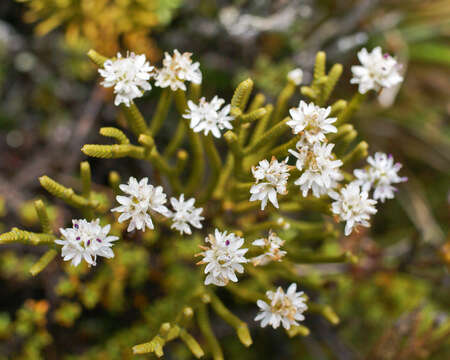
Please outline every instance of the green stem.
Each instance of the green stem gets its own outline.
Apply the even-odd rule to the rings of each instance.
[[[196,358],[200,358],[204,356],[204,352],[200,345],[199,344],[185,329],[181,328],[180,327],[180,331],[179,336],[181,339],[189,349]]]
[[[329,72],[327,76],[327,80],[324,85],[323,90],[323,96],[322,101],[323,101],[322,105],[326,103],[334,89],[342,73],[343,69],[342,65],[340,64],[334,64]]]
[[[337,120],[334,125],[337,126],[342,124],[348,122],[353,115],[360,107],[362,103],[365,99],[367,95],[357,92],[352,98],[350,102],[340,114]]]
[[[283,133],[290,128],[285,124],[291,119],[287,116],[285,119],[278,123],[269,130],[264,133],[259,140],[252,145],[249,146],[244,149],[244,154],[245,156],[253,153],[265,146],[268,142],[272,142],[277,140]]]
[[[48,244],[53,243],[56,238],[53,234],[36,233],[27,231],[16,228],[12,228],[11,232],[5,233],[0,235],[0,244],[4,244],[16,242],[35,245]]]
[[[80,163],[80,171],[82,183],[82,196],[86,198],[87,199],[89,199],[91,195],[91,169],[89,163],[86,161]]]
[[[187,103],[186,96],[185,92],[181,90],[177,90],[174,95],[175,104],[178,111],[181,116],[182,116],[185,114],[187,107]]]
[[[184,119],[180,119],[180,120],[176,129],[175,133],[164,151],[164,156],[166,159],[173,155],[179,147],[183,141],[185,136],[186,130],[189,127]]]
[[[112,190],[113,190],[114,196],[116,196],[121,193],[119,186],[121,182],[121,178],[119,173],[116,171],[110,171],[108,177],[108,182]]]
[[[275,124],[279,122],[285,114],[287,110],[287,108],[289,101],[294,93],[296,88],[295,84],[290,81],[288,81],[288,82],[279,95],[277,101],[275,108],[273,117],[271,121],[271,124]]]
[[[36,200],[34,204],[42,229],[43,232],[48,234],[52,234],[53,232],[51,228],[50,223],[46,209],[44,202],[41,200]]]
[[[231,326],[235,329],[242,344],[243,344],[247,347],[252,344],[252,340],[246,323],[242,321],[236,316],[229,311],[216,295],[210,292],[211,301],[211,305],[215,312]]]
[[[186,194],[190,195],[193,194],[196,188],[199,188],[203,179],[205,163],[204,158],[204,152],[202,142],[199,134],[194,132],[191,129],[188,134],[191,146],[192,155],[192,169],[190,174],[188,180],[185,190]]]
[[[210,199],[213,193],[217,186],[219,179],[220,172],[222,168],[222,164],[220,156],[214,143],[213,137],[210,135],[203,137],[203,143],[205,148],[206,154],[210,161],[211,167],[211,176],[205,193],[200,202],[204,202]]]
[[[332,308],[328,305],[319,304],[308,301],[308,310],[312,312],[312,313],[316,313],[320,314],[328,320],[331,324],[335,325],[339,324],[340,320],[338,316]]]
[[[137,138],[140,134],[148,134],[149,132],[147,125],[144,118],[134,102],[131,102],[129,108],[125,104],[121,104],[121,108],[124,113],[131,130]]]
[[[57,254],[57,251],[53,249],[49,249],[43,256],[42,254],[41,258],[30,268],[30,272],[32,276],[36,276],[37,275],[48,266],[49,263],[54,259]]]
[[[344,166],[348,165],[356,161],[366,157],[368,156],[368,146],[367,142],[363,141],[361,141],[354,149],[344,156],[342,160],[344,164]]]
[[[295,149],[297,143],[299,139],[300,138],[296,136],[287,142],[283,144],[280,145],[272,150],[266,155],[271,156],[275,156],[276,158],[283,157],[289,155],[288,149]]]
[[[223,135],[229,147],[234,158],[234,165],[233,170],[234,168],[234,174],[240,177],[244,178],[246,174],[244,173],[243,166],[243,151],[238,141],[238,137],[233,131],[229,130]]]
[[[130,142],[127,136],[120,130],[116,128],[112,127],[102,127],[99,132],[102,136],[109,137],[116,139],[119,143],[120,144],[129,144]]]
[[[85,154],[91,157],[100,158],[122,158],[127,156],[139,159],[143,159],[145,156],[145,148],[140,146],[130,145],[132,144],[120,145],[121,144],[107,145],[87,144],[82,147],[81,151]]]
[[[220,174],[218,182],[216,189],[213,194],[213,198],[216,199],[221,199],[224,197],[225,193],[225,189],[226,189],[229,178],[233,170],[234,164],[234,160],[233,153],[229,152],[226,159],[225,164]]]
[[[256,94],[249,106],[248,111],[249,112],[253,111],[261,107],[264,103],[266,99],[264,94],[260,93],[259,93],[257,94]]]
[[[76,194],[73,189],[67,188],[53,180],[47,176],[43,176],[39,178],[41,184],[48,192],[64,201],[68,204],[78,208],[97,208],[99,204],[96,202],[85,198]]]
[[[150,127],[150,131],[153,137],[157,134],[161,127],[164,121],[167,117],[172,99],[172,92],[167,88],[162,90],[158,103],[155,113],[151,121]]]
[[[102,55],[101,55],[94,50],[92,49],[90,49],[87,54],[90,59],[100,68],[103,68],[104,62],[109,59],[108,58]]]
[[[201,96],[201,84],[190,83],[189,99],[193,101],[194,103],[198,103],[199,100]]]
[[[214,360],[223,360],[224,358],[222,350],[218,341],[211,328],[210,322],[209,320],[207,308],[205,304],[201,304],[198,309],[197,314],[197,319],[199,328],[205,339],[209,349],[211,352]]]
[[[253,81],[249,78],[240,83],[237,87],[232,98],[231,103],[231,107],[234,108],[238,108],[242,111],[244,111],[248,101],[253,88]]]
[[[329,255],[317,254],[310,252],[305,251],[296,253],[292,251],[289,252],[291,260],[300,263],[355,263],[358,261],[357,257],[350,253],[351,252],[346,252],[339,255]]]
[[[250,144],[252,145],[258,141],[268,126],[269,123],[274,109],[272,104],[267,104],[266,107],[265,105],[266,113],[258,122],[253,132],[252,136],[250,140]]]

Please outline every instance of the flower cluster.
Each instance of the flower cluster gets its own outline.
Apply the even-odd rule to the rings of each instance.
[[[98,70],[104,80],[101,84],[105,87],[113,87],[116,95],[114,103],[117,106],[122,103],[129,107],[131,101],[136,98],[141,97],[146,90],[151,90],[150,80],[154,67],[150,65],[146,59],[145,55],[136,55],[133,53],[128,54],[124,59],[119,52],[116,59],[109,59],[104,62],[103,69]]]
[[[244,268],[242,264],[249,261],[244,257],[248,249],[241,247],[244,243],[244,239],[233,233],[221,232],[216,228],[214,235],[210,234],[205,239],[206,242],[210,244],[210,247],[200,246],[203,252],[197,255],[202,255],[204,258],[196,264],[207,264],[204,271],[207,276],[205,280],[205,285],[213,284],[219,286],[223,286],[227,285],[229,281],[236,282],[238,281],[235,272],[242,273],[244,272]]]
[[[298,108],[294,108],[290,110],[291,119],[286,123],[291,127],[294,134],[302,133],[302,138],[306,140],[309,144],[313,144],[317,142],[322,142],[326,140],[325,134],[332,133],[336,133],[337,131],[336,127],[332,125],[337,119],[329,116],[331,112],[331,107],[326,108],[322,108],[312,103],[307,104],[306,102],[300,101]]]
[[[355,226],[362,225],[360,226],[369,227],[370,225],[368,221],[371,215],[377,212],[375,206],[377,202],[369,198],[369,195],[367,191],[361,190],[360,186],[355,182],[351,182],[338,193],[332,190],[329,194],[330,197],[335,200],[332,204],[332,212],[338,216],[341,221],[346,221],[344,234],[347,236],[351,234]]]
[[[201,221],[205,219],[200,215],[204,209],[194,207],[195,199],[193,198],[186,200],[184,198],[184,194],[180,195],[179,199],[173,197],[169,200],[174,210],[172,211],[165,206],[167,197],[161,186],[155,187],[148,183],[148,178],[143,178],[138,182],[134,177],[130,177],[127,184],[122,184],[118,187],[128,196],[118,195],[116,198],[120,205],[110,211],[122,213],[117,220],[121,223],[130,220],[127,231],[130,232],[136,229],[144,231],[147,229],[155,229],[150,215],[153,211],[173,220],[171,227],[177,230],[182,234],[192,234],[190,226],[201,229],[202,227]]]
[[[216,96],[208,103],[204,97],[201,98],[198,105],[189,99],[188,104],[188,108],[187,113],[183,115],[183,117],[190,120],[190,128],[195,132],[202,132],[206,135],[208,135],[210,131],[214,137],[219,138],[221,134],[220,130],[233,128],[231,122],[235,118],[229,114],[231,106],[229,104],[221,108],[226,101]]]
[[[174,211],[170,211],[169,217],[172,219],[173,223],[170,227],[177,230],[182,234],[192,234],[190,226],[192,226],[198,229],[202,228],[201,220],[204,220],[204,217],[200,215],[204,208],[194,208],[195,199],[191,198],[187,200],[184,199],[184,194],[181,194],[179,198],[171,197],[170,202]]]
[[[297,107],[290,109],[287,121],[279,121],[287,110],[287,99],[284,107],[280,98],[276,111],[279,116],[273,116],[279,123],[274,125],[269,112],[258,104],[264,96],[253,99],[246,113],[246,106],[252,87],[252,80],[246,80],[237,90],[230,104],[215,95],[209,102],[203,96],[197,102],[185,100],[186,82],[200,84],[202,80],[198,62],[192,62],[190,53],[181,53],[174,49],[173,55],[165,53],[162,68],[155,71],[143,55],[130,54],[126,57],[106,61],[101,72],[104,87],[113,87],[116,95],[115,103],[130,106],[132,100],[151,88],[149,81],[153,77],[157,86],[174,91],[178,109],[184,109],[183,118],[188,120],[191,131],[208,136],[204,150],[194,152],[194,161],[202,161],[217,154],[213,176],[206,176],[206,170],[194,168],[187,178],[187,184],[203,184],[213,178],[212,185],[201,196],[206,208],[196,207],[195,197],[186,198],[180,189],[191,195],[195,190],[174,179],[185,169],[170,160],[164,152],[157,160],[166,165],[157,167],[178,194],[169,201],[163,187],[151,185],[146,177],[140,180],[130,176],[127,183],[118,185],[123,194],[115,196],[119,205],[110,211],[119,212],[118,223],[128,222],[127,231],[154,229],[153,219],[157,215],[171,221],[170,228],[182,234],[192,235],[193,229],[202,229],[205,217],[215,226],[227,225],[228,219],[215,219],[215,215],[229,209],[231,215],[236,208],[247,210],[259,206],[264,211],[269,201],[275,208],[279,208],[278,195],[287,195],[291,170],[299,177],[291,182],[300,188],[302,197],[329,197],[313,202],[330,208],[336,219],[345,223],[344,235],[348,236],[360,226],[369,227],[370,217],[377,212],[377,200],[383,202],[394,197],[394,185],[407,179],[398,175],[402,166],[385,153],[377,153],[367,158],[368,166],[353,171],[354,176],[341,170],[344,162],[334,154],[335,145],[330,141],[333,133],[339,149],[343,151],[354,137],[346,137],[346,141],[340,142],[347,131],[342,125],[339,131],[331,107],[321,107],[312,102],[300,101]],[[276,215],[258,212],[245,214],[241,222],[233,222],[232,227],[256,218],[263,225],[244,227],[242,234],[257,239],[252,242],[255,257],[249,257],[243,236],[239,230],[234,233],[217,229],[206,237],[199,254],[202,258],[197,264],[204,265],[205,285],[225,286],[230,282],[238,282],[238,274],[244,274],[244,266],[262,266],[274,262],[280,262],[289,255],[283,248],[285,241],[270,229],[267,237],[261,237],[260,232],[269,228],[292,229],[286,233],[286,238],[300,228],[298,220],[286,220]],[[97,256],[113,258],[112,243],[119,238],[109,235],[110,225],[103,227],[97,221],[73,220],[73,228],[61,229],[62,239],[55,242],[62,245],[62,257],[77,266],[83,259],[91,265],[95,265]],[[293,282],[285,292],[280,286],[274,291],[266,291],[267,301],[257,300],[260,311],[255,318],[263,328],[269,325],[276,329],[281,326],[287,330],[304,320],[304,313],[307,309],[306,297]],[[352,83],[359,84],[360,93],[391,87],[402,81],[396,60],[388,55],[382,55],[380,47],[369,53],[364,48],[358,55],[362,65],[353,67]],[[212,137],[220,138],[223,130],[232,130],[235,125],[237,141],[230,146],[230,155],[224,164],[225,171],[218,175],[222,158],[214,151]],[[290,127],[295,138],[273,149],[272,154],[291,154],[295,159],[295,167],[288,164],[289,156],[279,162],[275,156],[259,161],[270,154],[270,147],[289,130],[284,123]],[[304,93],[319,104],[326,103],[325,96],[319,96],[320,86],[333,72],[317,80]],[[286,87],[289,91],[303,82],[303,71],[298,68],[288,73]],[[286,211],[303,207],[301,196],[286,201]],[[364,156],[354,150],[346,153],[346,165]],[[342,100],[332,109],[334,114],[341,116],[346,103]],[[143,157],[149,154],[149,147],[141,146]],[[250,192],[250,198],[244,193],[232,190],[243,188]],[[178,145],[184,139],[177,134],[174,142]],[[121,142],[117,147],[139,147]],[[254,137],[247,137],[252,129],[258,129]],[[144,145],[143,137],[139,137],[139,144]],[[255,182],[247,183],[252,174]],[[255,274],[248,267],[250,277]],[[340,117],[340,125],[346,119]]]
[[[388,155],[384,153],[377,152],[373,157],[369,156],[367,159],[369,166],[365,169],[355,169],[354,174],[357,179],[356,182],[360,185],[364,191],[368,191],[373,188],[374,189],[373,196],[374,199],[383,202],[387,199],[393,199],[396,188],[391,185],[407,181],[407,177],[401,177],[397,174],[403,165],[399,163],[394,163],[394,160],[391,154]]]
[[[172,91],[181,90],[186,91],[186,81],[198,84],[202,83],[202,75],[199,68],[200,64],[197,62],[193,63],[191,59],[192,53],[185,53],[181,54],[178,50],[174,50],[173,56],[167,53],[165,55],[162,69],[155,69],[146,59],[145,55],[137,55],[130,52],[125,58],[119,52],[116,59],[108,59],[103,63],[103,67],[98,70],[100,74],[104,79],[101,83],[105,88],[113,87],[116,95],[114,103],[117,106],[123,103],[129,107],[134,98],[138,98],[143,96],[144,91],[151,90],[150,78],[154,77],[156,86],[163,88],[170,87]]]
[[[166,52],[163,61],[163,68],[157,70],[155,77],[155,85],[162,88],[170,87],[172,91],[181,90],[186,91],[185,81],[191,82],[195,84],[201,84],[202,80],[202,75],[199,69],[200,65],[198,62],[193,63],[191,58],[192,54],[187,52],[182,54],[177,50],[175,50],[172,56]]]
[[[166,201],[166,195],[163,191],[163,187],[159,186],[155,187],[148,183],[148,178],[143,178],[138,182],[134,177],[130,177],[127,185],[122,183],[119,187],[127,196],[118,195],[115,199],[119,202],[120,206],[113,209],[110,211],[122,213],[121,214],[118,219],[119,223],[130,220],[127,230],[129,233],[135,229],[145,231],[146,228],[153,229],[154,227],[150,213],[151,211],[159,213],[163,215],[168,215],[169,211],[165,205]]]
[[[301,176],[294,183],[299,186],[302,192],[303,197],[307,196],[311,189],[313,196],[318,197],[328,193],[337,186],[338,182],[342,180],[343,176],[339,169],[343,164],[341,160],[337,159],[332,152],[334,144],[316,143],[312,146],[301,142],[297,144],[297,151],[289,150],[290,153],[297,159],[296,164],[297,169],[302,172]]]
[[[260,309],[260,313],[255,317],[255,321],[261,321],[261,327],[265,327],[270,324],[275,329],[282,325],[285,329],[289,330],[291,326],[297,326],[299,325],[298,321],[303,321],[305,317],[303,314],[307,309],[307,305],[305,303],[305,298],[302,291],[297,292],[297,285],[293,282],[288,288],[286,293],[280,286],[275,292],[267,290],[266,295],[269,300],[268,304],[262,300],[258,300],[257,304]]]
[[[62,245],[62,256],[65,261],[71,260],[72,265],[78,266],[83,259],[90,265],[95,266],[97,256],[108,258],[113,258],[114,254],[111,248],[114,241],[118,240],[117,236],[109,235],[110,229],[110,224],[102,227],[99,219],[90,222],[84,219],[79,220],[72,220],[73,225],[71,228],[59,229],[63,239],[54,240],[56,244]]]
[[[358,52],[358,57],[361,63],[361,65],[352,66],[353,77],[350,82],[359,85],[358,91],[363,94],[370,90],[378,91],[383,88],[389,88],[401,83],[403,79],[399,72],[400,66],[395,59],[388,54],[382,54],[382,51],[380,47],[376,47],[370,53],[364,48]]]
[[[265,265],[272,261],[280,261],[288,253],[280,248],[284,245],[284,240],[278,237],[276,233],[270,230],[267,238],[258,239],[252,242],[252,245],[263,248],[264,253],[251,259],[254,266],[258,266]]]
[[[286,187],[289,174],[289,167],[287,164],[288,158],[280,162],[274,158],[272,158],[270,163],[266,160],[260,161],[258,165],[252,168],[253,175],[256,180],[256,184],[252,185],[250,192],[251,194],[250,201],[261,201],[261,210],[264,210],[269,200],[277,209],[278,207],[277,193],[283,195],[287,193]]]

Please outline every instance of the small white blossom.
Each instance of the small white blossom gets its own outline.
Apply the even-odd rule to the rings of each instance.
[[[303,73],[302,69],[298,68],[291,70],[287,75],[287,79],[295,85],[298,86],[302,83],[303,77]]]
[[[284,160],[280,162],[273,157],[270,163],[266,160],[261,160],[256,167],[252,167],[252,173],[256,180],[256,184],[252,185],[250,192],[251,194],[250,201],[261,201],[261,210],[264,210],[269,200],[277,209],[278,207],[277,193],[283,195],[288,193],[286,187],[289,174],[289,166],[287,165],[288,157]]]
[[[104,62],[103,69],[98,70],[104,80],[101,84],[105,87],[114,87],[114,92],[116,95],[114,104],[117,106],[123,103],[127,106],[130,106],[130,102],[134,99],[142,96],[145,90],[151,90],[151,86],[149,82],[153,68],[146,59],[145,55],[136,55],[133,53],[128,54],[124,59],[119,52],[117,55],[117,59],[109,59]]]
[[[307,309],[306,300],[302,291],[296,292],[297,286],[294,282],[288,288],[286,294],[283,289],[279,286],[276,292],[271,291],[267,291],[266,295],[269,300],[269,304],[262,300],[258,300],[257,304],[260,310],[254,321],[261,321],[261,327],[265,327],[270,324],[274,329],[278,328],[280,324],[287,330],[289,330],[291,326],[297,326],[299,325],[298,321],[303,321],[305,318],[303,314]]]
[[[89,265],[96,265],[96,260],[97,256],[109,258],[113,258],[114,254],[111,248],[113,246],[112,242],[118,240],[118,237],[109,235],[110,225],[102,227],[99,219],[90,222],[84,219],[79,220],[72,220],[73,226],[72,228],[59,229],[63,239],[54,240],[56,244],[62,245],[62,256],[64,261],[69,261],[70,259],[73,266],[78,266],[83,258]]]
[[[284,230],[288,230],[291,226],[291,224],[282,217],[279,217],[277,220],[277,224],[281,226]]]
[[[187,113],[182,116],[185,118],[190,119],[190,127],[195,132],[202,132],[206,135],[208,135],[210,131],[214,137],[219,138],[221,134],[220,130],[233,128],[231,122],[235,118],[229,114],[231,107],[229,104],[220,109],[225,102],[226,101],[216,96],[208,103],[204,97],[201,98],[198,105],[189,100]]]
[[[163,191],[163,187],[159,186],[155,187],[148,183],[148,178],[143,178],[138,182],[134,177],[130,177],[128,183],[129,184],[122,184],[118,187],[128,196],[117,195],[116,199],[121,206],[115,208],[110,211],[121,212],[121,214],[118,219],[120,223],[131,219],[127,231],[130,232],[135,229],[145,231],[146,227],[150,229],[154,228],[149,212],[153,211],[166,216],[170,213],[164,204],[166,203],[166,195]]]
[[[196,264],[207,264],[204,271],[207,275],[205,281],[205,285],[213,284],[219,286],[223,286],[227,285],[229,281],[236,282],[238,281],[235,272],[243,273],[244,271],[243,263],[247,263],[248,261],[245,257],[245,253],[249,250],[245,248],[241,248],[244,243],[244,239],[232,233],[221,232],[217,228],[215,231],[215,235],[209,234],[205,241],[210,244],[210,247],[200,246],[204,251],[198,255],[204,256],[203,260],[202,260]]]
[[[155,86],[163,88],[170,87],[173,92],[179,89],[186,91],[185,81],[191,82],[197,84],[201,84],[202,80],[202,75],[199,68],[200,64],[197,62],[193,63],[191,58],[192,54],[187,52],[180,54],[179,50],[175,50],[172,56],[166,52],[163,61],[163,68],[158,70],[155,77]]]
[[[332,152],[334,144],[319,143],[315,143],[312,147],[308,146],[303,146],[298,149],[298,152],[293,150],[288,151],[297,158],[296,165],[297,169],[304,172],[294,183],[300,187],[303,196],[306,197],[311,189],[314,197],[319,197],[326,194],[337,186],[338,182],[342,180],[343,176],[339,169],[343,164],[341,160],[335,158]]]
[[[192,233],[190,225],[198,229],[202,228],[201,220],[204,220],[204,217],[200,215],[204,208],[194,208],[195,199],[191,198],[187,200],[184,199],[184,194],[181,194],[179,199],[172,197],[170,201],[174,211],[170,213],[173,223],[170,227],[178,230],[181,234],[185,233],[190,234]]]
[[[361,65],[352,66],[353,78],[349,81],[353,84],[359,84],[359,93],[363,94],[370,90],[378,91],[383,88],[389,88],[402,82],[403,79],[399,72],[400,66],[395,59],[388,54],[382,54],[382,51],[380,47],[375,47],[370,54],[365,47],[357,53],[360,61]]]
[[[341,189],[340,193],[333,191],[329,193],[330,197],[335,200],[332,204],[332,212],[338,216],[341,221],[346,221],[345,230],[345,235],[347,236],[351,234],[354,227],[360,225],[366,227],[370,227],[370,223],[367,221],[370,219],[370,215],[377,213],[375,206],[378,201],[370,199],[367,191],[361,190],[359,185],[355,182],[351,182],[345,187]]]
[[[318,142],[322,142],[326,140],[325,134],[330,133],[337,133],[337,128],[333,124],[336,120],[336,118],[329,118],[331,107],[326,108],[322,108],[311,103],[308,104],[304,101],[300,101],[298,108],[289,109],[291,119],[286,124],[291,127],[294,134],[302,133],[303,137],[311,144]]]
[[[384,153],[378,152],[372,157],[370,156],[366,159],[370,166],[366,169],[355,169],[354,174],[357,179],[356,182],[360,185],[364,191],[368,191],[372,188],[374,189],[373,198],[382,202],[388,199],[394,198],[394,193],[397,189],[391,185],[407,181],[407,177],[401,177],[397,174],[403,165],[399,163],[394,163],[394,160],[391,154],[388,155]]]
[[[269,237],[265,238],[258,239],[252,242],[252,245],[262,247],[264,251],[264,253],[256,257],[252,258],[252,262],[254,266],[265,265],[272,261],[280,261],[285,256],[287,252],[281,249],[285,241],[278,237],[275,232],[269,231]]]

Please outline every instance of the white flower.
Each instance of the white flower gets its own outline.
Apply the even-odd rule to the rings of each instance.
[[[337,131],[336,127],[332,125],[336,120],[336,118],[329,118],[331,107],[326,108],[322,108],[311,103],[307,104],[305,101],[300,101],[298,109],[297,107],[289,110],[291,118],[286,124],[292,128],[294,134],[302,133],[303,135],[310,144],[321,142],[326,140],[325,134],[330,133],[336,133]]]
[[[261,327],[265,327],[270,324],[274,329],[278,328],[280,324],[287,330],[289,330],[291,326],[297,326],[300,324],[296,321],[303,321],[305,317],[303,314],[307,309],[306,300],[302,291],[296,293],[297,285],[293,282],[289,287],[286,294],[280,286],[276,292],[271,291],[267,291],[266,295],[270,302],[266,303],[265,301],[259,300],[256,302],[260,310],[254,321],[261,321]]]
[[[291,70],[287,75],[287,79],[295,85],[297,86],[301,84],[303,79],[303,73],[302,69],[298,68]]]
[[[111,248],[113,246],[112,242],[118,240],[118,237],[109,235],[110,228],[109,224],[103,227],[100,224],[100,220],[98,219],[89,222],[84,219],[79,220],[72,220],[73,226],[72,228],[59,229],[62,235],[62,239],[55,240],[55,243],[62,245],[62,256],[65,262],[71,260],[72,266],[78,266],[83,258],[89,265],[96,265],[96,260],[97,256],[100,256],[108,258],[113,258],[114,254]]]
[[[256,180],[256,184],[252,185],[250,192],[251,194],[250,201],[261,201],[261,210],[265,209],[268,199],[277,209],[278,207],[277,193],[284,195],[287,194],[286,186],[289,175],[289,166],[287,165],[288,157],[279,163],[273,156],[270,163],[266,160],[261,160],[256,167],[252,167],[252,173]]]
[[[111,210],[112,211],[123,213],[117,218],[120,223],[131,219],[127,231],[130,232],[135,229],[145,231],[146,227],[150,229],[154,228],[149,212],[154,211],[167,216],[169,213],[168,209],[163,205],[166,203],[166,196],[161,186],[154,187],[154,186],[148,183],[148,178],[143,178],[138,182],[134,177],[130,177],[128,183],[129,184],[122,184],[118,187],[128,196],[116,196],[116,200],[122,205]]]
[[[114,104],[117,106],[123,103],[127,106],[130,106],[130,102],[135,98],[141,97],[145,90],[150,90],[151,86],[149,82],[153,68],[146,59],[145,55],[136,55],[133,53],[128,54],[124,59],[119,52],[117,55],[117,59],[113,60],[109,59],[104,62],[103,69],[98,70],[104,80],[101,84],[105,87],[114,87],[114,92],[116,95]]]
[[[368,228],[370,225],[368,221],[371,214],[375,214],[377,211],[375,207],[377,201],[370,199],[367,191],[361,190],[359,185],[355,182],[351,182],[338,193],[333,191],[329,193],[330,197],[335,200],[332,204],[332,212],[338,216],[341,221],[346,221],[345,230],[345,234],[346,236],[350,235],[354,227],[360,225]]]
[[[388,54],[382,54],[382,51],[380,47],[375,47],[370,54],[365,47],[358,54],[361,65],[352,66],[353,78],[349,81],[353,84],[359,84],[359,92],[363,94],[370,90],[378,91],[382,88],[389,88],[402,82],[403,79],[399,72],[400,66],[395,59]]]
[[[276,223],[285,230],[288,230],[291,226],[291,224],[282,217],[279,217],[276,222],[278,222]]]
[[[201,215],[203,208],[194,208],[195,199],[191,198],[185,201],[184,194],[181,194],[179,199],[172,197],[170,201],[174,211],[170,213],[173,223],[170,227],[178,230],[182,235],[183,233],[192,234],[191,229],[189,225],[199,229],[203,227],[202,226],[201,221],[205,219]]]
[[[244,243],[244,239],[232,233],[220,232],[217,228],[215,231],[215,235],[209,234],[205,241],[210,244],[210,247],[199,246],[205,251],[197,255],[203,255],[205,258],[196,264],[207,264],[204,271],[207,276],[205,280],[205,285],[213,284],[219,286],[225,286],[229,281],[236,282],[238,281],[235,272],[243,273],[244,267],[241,265],[248,262],[244,255],[249,249],[241,248]]]
[[[163,68],[158,70],[155,77],[155,85],[163,88],[170,87],[173,92],[179,89],[186,91],[185,80],[196,84],[201,84],[202,80],[202,75],[199,69],[200,64],[198,62],[192,63],[191,58],[192,54],[187,52],[180,54],[178,50],[174,50],[173,56],[166,52],[163,61]]]
[[[235,118],[229,114],[231,107],[229,104],[220,109],[225,102],[226,101],[216,96],[209,102],[207,102],[204,97],[201,98],[198,105],[189,100],[187,113],[182,116],[185,118],[190,119],[190,127],[195,132],[199,132],[203,131],[204,135],[206,135],[210,132],[218,139],[221,135],[220,130],[233,128],[231,122]]]
[[[357,179],[356,182],[360,185],[364,191],[368,191],[372,188],[374,188],[373,199],[383,202],[387,199],[393,199],[396,188],[391,185],[407,181],[407,177],[399,177],[398,172],[403,165],[399,163],[394,163],[394,160],[391,154],[388,155],[384,153],[378,152],[372,157],[370,156],[366,159],[370,166],[366,169],[355,169],[354,174]]]
[[[270,230],[268,238],[264,238],[258,239],[252,242],[252,245],[264,248],[264,253],[256,257],[252,258],[252,262],[254,266],[265,265],[272,261],[280,261],[285,256],[287,252],[281,249],[285,241],[278,237],[276,233]]]
[[[297,158],[296,165],[297,169],[304,172],[295,182],[300,188],[305,198],[311,189],[314,197],[320,197],[336,187],[338,182],[342,180],[343,176],[338,168],[343,164],[341,160],[335,158],[332,152],[334,144],[319,143],[315,143],[312,147],[308,146],[302,146],[297,152],[293,150],[288,151]]]

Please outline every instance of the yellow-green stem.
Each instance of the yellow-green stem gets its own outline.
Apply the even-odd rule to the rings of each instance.
[[[274,112],[274,114],[271,121],[271,124],[275,124],[279,122],[286,113],[289,101],[294,93],[296,88],[295,84],[290,81],[288,81],[278,97]]]
[[[124,113],[131,130],[137,138],[140,134],[148,134],[149,130],[146,123],[144,118],[134,102],[132,100],[129,107],[124,104],[121,104],[121,108]]]
[[[204,337],[209,349],[211,352],[214,360],[222,360],[224,359],[222,350],[218,341],[211,328],[207,308],[205,304],[201,304],[198,309],[197,314],[198,325],[200,330]]]
[[[162,90],[158,103],[155,113],[151,121],[150,127],[150,131],[153,136],[157,134],[161,127],[164,121],[167,117],[169,111],[173,93],[168,87]]]
[[[52,234],[53,232],[51,228],[50,223],[46,209],[44,202],[41,200],[36,200],[34,204],[41,226],[43,232],[48,234]]]
[[[222,164],[220,156],[214,143],[214,140],[211,134],[203,137],[203,142],[206,154],[210,162],[211,168],[211,175],[208,181],[208,185],[205,194],[201,197],[201,202],[204,202],[210,199],[213,193],[216,188],[219,178],[220,172],[222,168]]]
[[[53,249],[50,249],[43,255],[41,257],[30,269],[30,272],[32,276],[34,276],[38,275],[41,271],[47,267],[50,262],[54,259],[57,254],[57,251]]]

